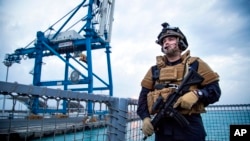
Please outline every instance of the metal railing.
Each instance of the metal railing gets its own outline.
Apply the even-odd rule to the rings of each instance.
[[[80,92],[66,91],[61,90],[14,83],[0,82],[0,95],[5,95],[10,102],[9,105],[10,109],[4,111],[0,119],[0,136],[1,140],[11,141],[12,140],[39,140],[43,141],[53,140],[66,141],[70,140],[93,141],[141,141],[143,137],[142,130],[141,132],[142,123],[136,113],[137,105],[137,100],[133,99],[117,98],[104,95],[89,94]],[[207,136],[206,140],[220,141],[229,140],[229,126],[235,124],[250,124],[250,104],[246,104],[244,105],[213,105],[206,107],[207,113],[202,114],[204,124],[207,132]],[[42,106],[47,112],[49,108],[48,104],[51,104],[56,110],[60,110],[62,101],[77,103],[78,107],[68,107],[66,114],[54,113],[45,113],[37,115],[33,115],[26,110],[25,111],[18,109],[17,102],[20,97],[25,97],[29,99],[35,96],[38,97],[43,102]],[[88,102],[92,102],[92,107],[93,111],[89,114]],[[154,141],[154,136],[150,136],[147,141]],[[27,107],[32,103],[26,102]]]

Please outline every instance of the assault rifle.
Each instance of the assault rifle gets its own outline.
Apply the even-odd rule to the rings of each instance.
[[[185,127],[189,125],[189,123],[186,118],[175,109],[174,110],[173,106],[177,100],[177,99],[183,95],[185,90],[188,90],[190,86],[197,84],[200,84],[204,79],[203,77],[199,75],[196,71],[191,68],[190,68],[188,73],[184,78],[183,80],[179,86],[174,92],[169,95],[169,97],[166,102],[163,102],[163,98],[161,96],[159,97],[158,98],[153,106],[153,110],[157,110],[159,111],[154,117],[151,122],[155,130],[158,125],[160,120],[166,116],[174,118],[182,127]],[[147,136],[146,136],[142,139],[145,140],[147,139]]]

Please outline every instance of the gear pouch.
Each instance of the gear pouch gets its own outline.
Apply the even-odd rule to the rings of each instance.
[[[160,95],[160,91],[151,91],[153,92],[149,92],[147,96],[147,100],[148,110],[150,114],[154,114],[152,110],[153,105],[159,96]]]
[[[161,90],[156,90],[148,93],[147,98],[148,110],[151,115],[156,114],[154,113],[158,111],[153,111],[153,106],[156,102],[160,95],[162,96],[163,100],[163,102],[167,102],[166,101],[171,93],[174,91],[172,88],[165,88]]]
[[[166,68],[161,68],[160,73],[159,80],[162,81],[170,81],[177,80],[177,75],[178,77],[177,73],[177,69],[174,67],[164,67]]]

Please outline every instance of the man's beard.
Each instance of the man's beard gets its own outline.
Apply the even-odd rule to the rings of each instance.
[[[163,51],[166,55],[166,56],[170,57],[174,57],[178,55],[180,51],[178,48],[179,47],[174,47],[176,48],[164,49],[163,47]]]

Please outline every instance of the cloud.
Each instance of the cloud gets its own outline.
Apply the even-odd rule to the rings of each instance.
[[[247,58],[236,53],[234,54],[229,55],[231,56],[222,55],[218,56],[216,55],[203,58],[213,69],[217,71],[217,72],[220,76],[220,84],[222,92],[220,103],[226,104],[231,103],[229,104],[249,103],[250,98],[248,94],[249,89],[250,90],[248,82],[248,77],[246,77],[247,72],[249,72],[250,68],[245,65],[250,63],[250,58]]]

